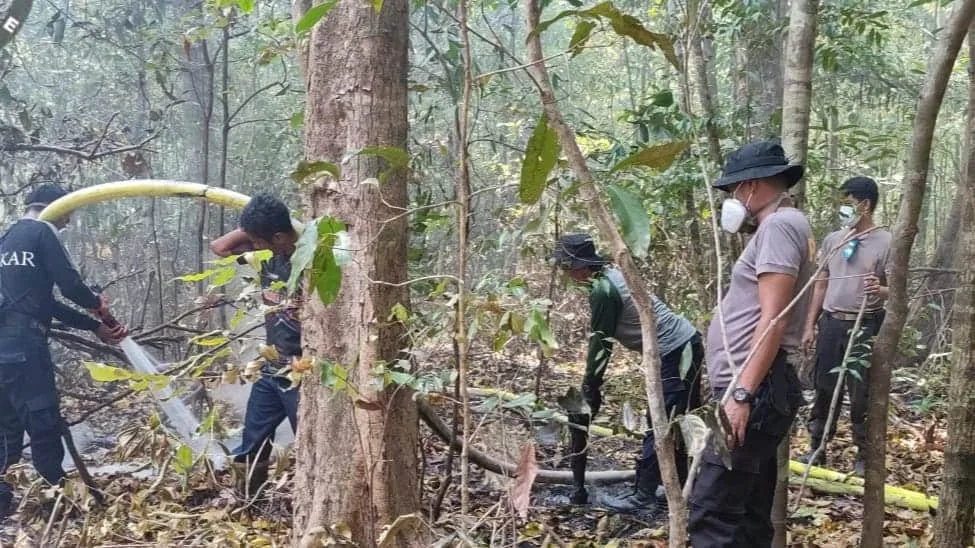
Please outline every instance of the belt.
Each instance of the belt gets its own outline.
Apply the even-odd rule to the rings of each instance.
[[[31,316],[19,312],[11,311],[0,311],[1,318],[0,319],[0,327],[15,328],[21,328],[35,332],[43,337],[47,337],[49,331],[49,327],[43,324]]]
[[[837,312],[828,312],[825,313],[831,318],[842,321],[855,322],[858,315],[857,313]],[[871,320],[879,318],[884,312],[882,309],[874,311],[864,312],[862,318],[864,320]]]

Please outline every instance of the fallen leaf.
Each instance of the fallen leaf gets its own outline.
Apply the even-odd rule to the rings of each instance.
[[[530,499],[531,491],[534,480],[538,473],[538,469],[535,457],[535,447],[534,443],[528,443],[522,447],[521,454],[518,465],[515,472],[516,476],[510,490],[510,496],[514,507],[522,519],[527,519],[528,511],[530,504]]]

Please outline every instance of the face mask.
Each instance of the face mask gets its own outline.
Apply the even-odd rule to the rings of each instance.
[[[734,195],[723,202],[721,210],[721,217],[720,221],[722,229],[733,234],[739,232],[746,223],[750,216],[746,205],[751,197],[750,193],[745,205]]]
[[[856,209],[851,205],[846,204],[839,207],[839,216],[842,228],[848,228],[854,225],[857,218]]]

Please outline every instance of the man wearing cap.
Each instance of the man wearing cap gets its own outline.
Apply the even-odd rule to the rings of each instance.
[[[56,284],[64,297],[99,317],[108,316],[107,301],[86,286],[58,237],[58,232],[68,224],[69,218],[65,217],[50,223],[38,220],[39,213],[48,205],[67,193],[57,184],[44,184],[27,195],[25,215],[0,238],[0,444],[0,474],[20,460],[25,430],[30,436],[34,468],[49,483],[57,486],[65,475],[61,465],[64,455],[61,437],[64,426],[60,413],[53,362],[47,343],[49,329],[53,318],[72,328],[92,331],[105,343],[116,343],[128,333],[120,324],[114,329],[54,299],[53,288]],[[0,481],[0,516],[8,516],[13,509],[11,485]]]
[[[876,181],[867,177],[855,177],[846,181],[841,188],[845,201],[838,211],[843,228],[830,234],[824,239],[819,258],[822,268],[815,284],[812,299],[806,319],[803,341],[804,350],[808,353],[816,341],[816,359],[814,373],[815,399],[807,424],[811,439],[810,453],[801,458],[807,463],[824,438],[829,441],[834,433],[840,409],[835,410],[832,422],[826,425],[839,370],[860,308],[864,305],[860,328],[852,348],[845,381],[850,401],[851,428],[854,443],[858,449],[853,472],[857,475],[863,476],[866,438],[867,390],[866,378],[869,372],[861,363],[869,363],[872,340],[879,331],[884,318],[884,303],[888,294],[886,275],[891,235],[887,230],[875,226],[873,218],[879,195]],[[814,464],[826,464],[826,450],[816,457]]]
[[[582,392],[590,408],[590,415],[572,415],[573,423],[585,427],[601,407],[601,388],[615,339],[627,349],[642,352],[642,330],[637,309],[621,272],[596,253],[592,238],[587,234],[569,234],[559,241],[554,258],[573,281],[590,287],[591,330]],[[669,417],[700,406],[699,370],[704,353],[700,334],[688,320],[676,314],[655,296],[650,295],[657,322],[657,335],[666,411]],[[632,493],[621,497],[604,498],[602,505],[623,512],[652,512],[666,500],[658,501],[655,495],[661,480],[652,429],[648,429],[644,438],[642,458],[637,461],[637,477]],[[576,490],[571,500],[577,504],[587,503],[588,496],[584,484],[587,453],[585,429],[572,428],[572,464]],[[681,446],[677,452],[677,467],[682,482],[687,476],[687,455]],[[689,358],[689,365],[682,375],[681,366],[685,352]]]
[[[774,532],[770,516],[775,487],[777,446],[787,436],[803,397],[794,365],[798,360],[805,310],[803,298],[787,310],[810,276],[814,243],[810,226],[804,214],[793,206],[787,191],[803,177],[803,166],[789,164],[780,145],[767,141],[747,144],[728,156],[723,173],[713,186],[729,193],[721,208],[721,225],[727,232],[737,232],[749,224],[756,230],[733,267],[728,289],[714,314],[707,335],[708,374],[713,397],[720,403],[727,391],[729,398],[721,405],[730,427],[724,439],[730,454],[731,469],[726,468],[713,444],[704,451],[700,471],[690,500],[689,533],[693,547],[770,547]]]

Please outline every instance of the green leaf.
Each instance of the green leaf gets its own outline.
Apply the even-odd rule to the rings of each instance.
[[[95,362],[84,362],[84,366],[87,368],[92,379],[97,382],[111,382],[132,379],[134,374],[127,370]]]
[[[190,342],[196,345],[203,347],[213,347],[218,346],[224,344],[228,342],[228,338],[224,336],[215,336],[211,337],[201,337],[193,338]]]
[[[541,310],[536,308],[532,310],[524,326],[525,331],[528,333],[530,339],[540,344],[544,355],[551,356],[553,351],[560,348],[550,329],[549,324]]]
[[[255,0],[237,0],[237,4],[241,11],[248,14],[252,12],[255,5]]]
[[[233,280],[236,274],[236,268],[232,267],[225,267],[218,270],[210,281],[211,288],[221,287]]]
[[[631,155],[612,168],[611,172],[615,172],[624,168],[636,165],[646,166],[654,169],[661,170],[665,169],[671,165],[679,154],[683,152],[688,146],[687,141],[673,141],[662,144],[650,146]]]
[[[533,204],[539,200],[545,187],[549,174],[557,161],[559,142],[555,131],[549,127],[547,117],[543,112],[528,142],[524,159],[522,164],[519,188],[519,197],[522,203]]]
[[[529,393],[516,396],[518,397],[501,405],[503,408],[512,409],[524,408],[529,409],[533,407],[536,401],[534,394]]]
[[[620,222],[622,235],[630,250],[633,255],[641,258],[646,256],[650,243],[650,219],[639,197],[614,185],[610,185],[607,189],[613,210]]]
[[[526,39],[526,43],[536,35],[539,35],[556,22],[566,17],[576,15],[583,13],[578,10],[566,10],[561,12],[553,18],[539,23],[534,30],[530,33]]]
[[[589,40],[592,30],[597,26],[594,22],[583,20],[578,23],[570,40],[568,48],[572,52],[571,57],[574,57],[583,51],[583,47]]]
[[[308,9],[295,26],[295,31],[299,34],[307,33],[330,11],[337,5],[338,0],[330,0],[314,6]]]
[[[379,182],[384,184],[390,175],[400,170],[407,171],[409,167],[410,156],[407,151],[399,147],[385,146],[370,146],[362,149],[355,154],[358,156],[375,156],[384,159],[390,167],[379,175]]]
[[[296,248],[291,257],[292,269],[288,280],[286,286],[289,292],[294,292],[306,268],[311,264],[314,259],[316,250],[318,246],[318,224],[322,218],[319,218],[312,221],[307,225],[296,243]]]
[[[187,282],[192,283],[199,282],[207,279],[214,275],[219,269],[210,269],[205,271],[197,273],[183,275],[176,278],[175,280]]]
[[[317,232],[319,236],[317,248],[315,252],[312,268],[311,279],[312,294],[316,291],[324,305],[328,305],[337,297],[341,284],[341,269],[335,259],[335,254],[333,248],[337,239],[336,235],[345,228],[342,223],[333,218],[325,217],[317,224]]]
[[[400,303],[396,303],[392,308],[389,318],[397,321],[402,323],[406,323],[410,319],[410,314],[406,307]]]
[[[187,471],[191,469],[193,464],[193,455],[192,450],[188,445],[184,444],[177,449],[175,456],[175,462],[178,463],[182,470]]]
[[[304,125],[305,112],[304,110],[300,110],[293,114],[289,121],[290,124],[293,129],[298,129]]]
[[[373,7],[376,13],[380,14],[382,10],[384,2],[384,0],[373,0]]]
[[[304,183],[308,178],[324,172],[328,173],[336,180],[340,178],[340,170],[335,164],[323,161],[317,161],[311,162],[301,161],[296,168],[289,176],[299,185]]]
[[[638,43],[652,49],[659,48],[670,63],[676,68],[680,69],[680,65],[675,52],[672,39],[666,35],[649,31],[635,17],[619,12],[611,2],[604,2],[586,11],[592,14],[608,19],[613,30],[619,35],[629,37]]]

